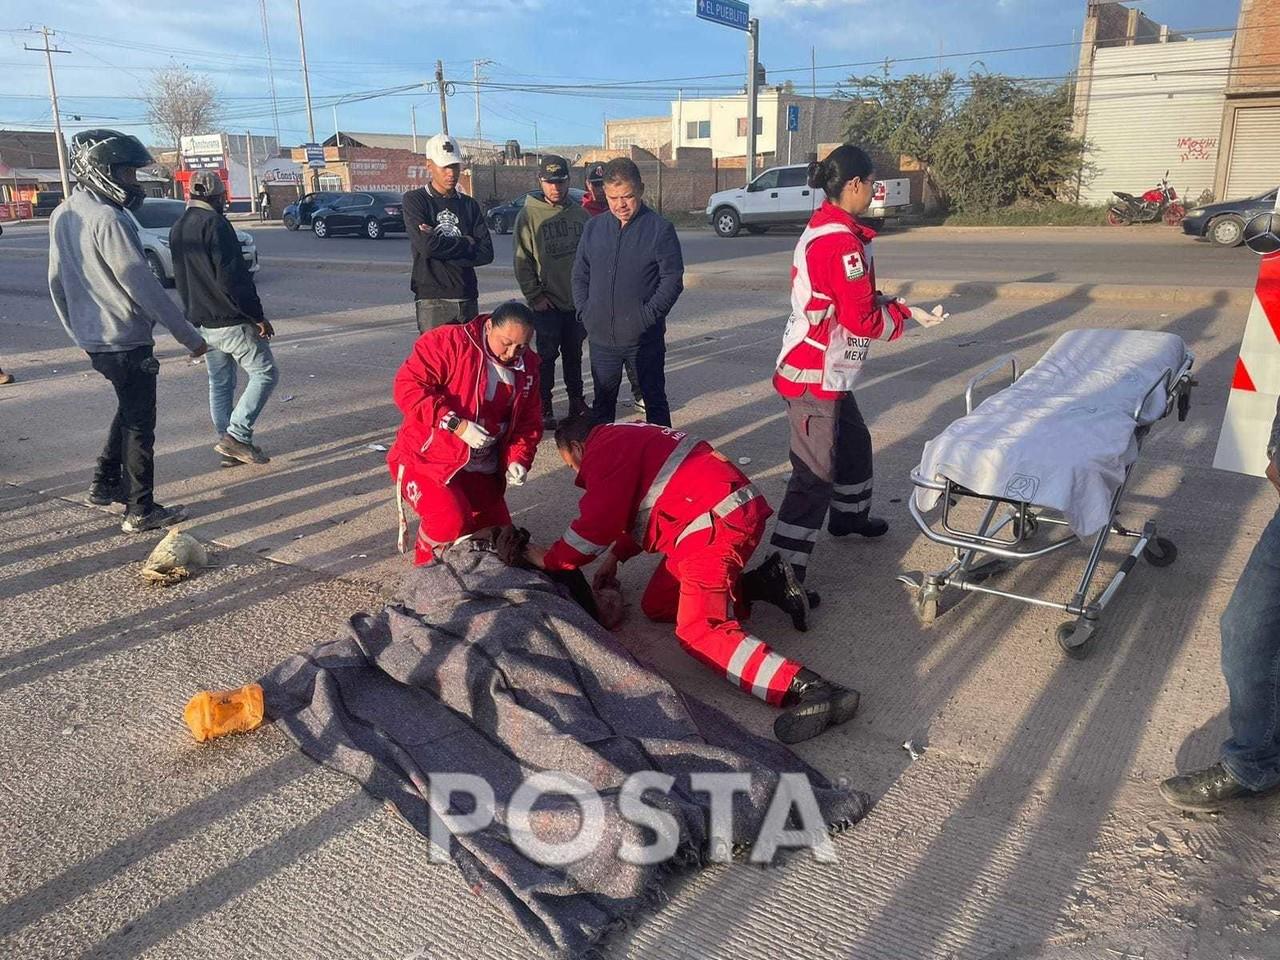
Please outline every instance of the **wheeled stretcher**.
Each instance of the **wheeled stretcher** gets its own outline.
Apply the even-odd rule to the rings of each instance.
[[[1002,356],[968,382],[965,394],[966,414],[927,444],[911,477],[915,490],[908,507],[921,532],[931,541],[952,548],[955,557],[945,569],[925,574],[905,574],[898,578],[913,588],[915,608],[924,623],[935,621],[944,592],[950,588],[993,595],[1062,610],[1075,618],[1060,625],[1056,638],[1067,655],[1085,657],[1102,616],[1140,556],[1159,568],[1175,562],[1177,549],[1147,520],[1139,531],[1122,525],[1116,518],[1132,470],[1151,427],[1176,409],[1182,421],[1189,411],[1194,358],[1180,337],[1158,331],[1078,330],[1063,335],[1036,364],[1021,375],[1014,355]],[[1092,542],[1076,591],[1065,601],[1026,595],[986,585],[988,578],[1012,564],[1042,558],[1077,544]],[[1133,539],[1133,547],[1105,587],[1091,596],[1092,585],[1110,536]],[[979,386],[1005,369],[1011,373],[1010,384],[975,407],[974,398]],[[1058,531],[1044,542],[1040,531]],[[926,516],[941,506],[934,521]]]

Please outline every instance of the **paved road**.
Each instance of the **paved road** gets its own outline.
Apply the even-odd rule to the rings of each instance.
[[[809,762],[872,793],[872,816],[836,840],[840,864],[821,866],[802,856],[784,869],[714,867],[670,888],[670,903],[609,943],[603,956],[624,960],[1097,960],[1128,956],[1217,960],[1280,957],[1280,805],[1260,804],[1217,818],[1185,818],[1162,806],[1153,789],[1160,776],[1210,760],[1225,730],[1216,621],[1276,498],[1264,483],[1209,469],[1244,316],[1233,309],[955,298],[950,325],[881,346],[859,398],[876,441],[876,507],[893,525],[878,543],[820,542],[811,585],[825,595],[812,632],[796,636],[773,610],[758,611],[752,628],[784,652],[863,690],[863,714],[851,725],[800,748]],[[0,754],[11,771],[0,799],[0,954],[34,960],[67,956],[161,960],[342,957],[524,960],[535,955],[512,924],[447,867],[429,867],[421,839],[345,780],[309,764],[274,728],[200,748],[181,727],[181,705],[196,688],[240,685],[296,650],[336,635],[352,612],[373,607],[406,566],[394,549],[394,514],[382,451],[398,422],[387,384],[416,335],[398,280],[361,272],[264,270],[260,290],[276,325],[283,380],[259,427],[270,465],[218,470],[207,418],[205,370],[162,337],[157,469],[161,499],[192,504],[191,533],[219,546],[218,566],[171,590],[141,586],[134,572],[156,538],[124,538],[115,514],[77,505],[111,410],[107,386],[66,339],[48,304],[41,259],[0,256],[0,361],[20,379],[0,392]],[[961,411],[965,380],[1004,350],[1031,361],[1063,330],[1094,326],[1174,330],[1194,348],[1200,385],[1190,421],[1154,430],[1132,482],[1125,522],[1153,517],[1182,550],[1173,569],[1136,568],[1112,607],[1092,657],[1065,661],[1053,638],[1061,614],[968,595],[928,630],[917,623],[895,573],[942,566],[948,553],[921,538],[906,515],[907,475],[925,442]],[[786,306],[784,294],[693,288],[683,296],[671,326],[667,370],[677,423],[717,443],[776,503],[788,474],[785,419],[767,380]],[[652,562],[638,559],[623,569],[632,611],[620,637],[681,688],[767,734],[771,711],[708,674],[633,607]],[[545,444],[526,486],[512,495],[512,512],[545,541],[572,518],[578,491]],[[1002,588],[1069,596],[1084,557],[1075,550],[999,578]],[[498,272],[482,279],[486,299],[511,290]],[[900,747],[908,737],[928,747],[916,761]]]
[[[1257,270],[1256,257],[1243,247],[1225,250],[1191,239],[1163,226],[1123,228],[926,228],[890,229],[875,244],[880,275],[905,280],[1142,284],[1218,287],[1249,287]],[[745,235],[727,241],[706,230],[683,230],[680,235],[688,266],[740,269],[746,273],[764,271],[785,273],[799,232],[781,229],[762,236]],[[377,242],[352,236],[320,240],[307,232],[290,233],[279,226],[239,224],[254,233],[263,258],[355,260],[409,264],[407,239],[393,235]],[[0,239],[0,259],[6,247],[44,250],[48,235],[42,224],[8,228]],[[512,260],[511,236],[495,237],[495,267],[508,267]]]

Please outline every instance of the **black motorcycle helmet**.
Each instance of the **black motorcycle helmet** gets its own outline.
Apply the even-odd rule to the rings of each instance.
[[[133,210],[140,206],[146,194],[136,185],[124,185],[116,179],[115,169],[123,167],[142,168],[155,162],[148,151],[136,137],[109,129],[93,129],[76,134],[71,141],[71,170],[78,183],[115,205]]]

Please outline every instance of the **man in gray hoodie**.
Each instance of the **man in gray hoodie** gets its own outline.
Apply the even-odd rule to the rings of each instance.
[[[162,288],[146,264],[136,226],[124,209],[138,209],[144,195],[137,183],[137,170],[153,160],[137,138],[111,130],[97,129],[76,134],[71,145],[72,172],[79,183],[65,202],[57,207],[50,221],[49,287],[55,308],[71,339],[88,354],[92,366],[112,384],[119,404],[89,490],[88,502],[98,505],[125,503],[126,513],[120,529],[128,534],[157,529],[182,521],[187,513],[182,506],[165,507],[154,502],[153,448],[156,417],[156,386],[159,364],[153,355],[155,323],[159,322],[197,358],[208,350],[204,340]]]

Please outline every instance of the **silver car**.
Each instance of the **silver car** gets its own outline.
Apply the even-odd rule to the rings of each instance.
[[[128,211],[137,226],[147,262],[153,273],[164,286],[173,284],[173,265],[169,242],[170,229],[183,214],[187,204],[179,200],[155,198],[146,198],[137,211]],[[241,246],[243,256],[252,272],[259,271],[259,260],[255,240],[251,234],[237,229],[236,234]]]

